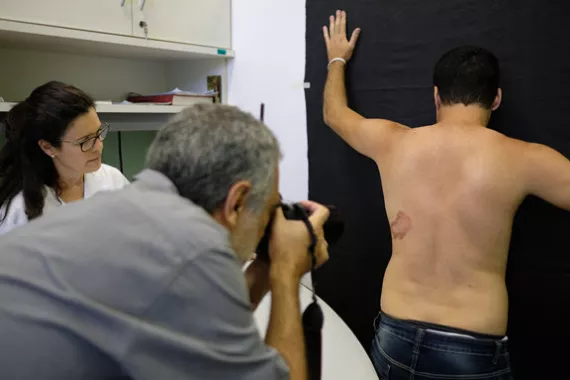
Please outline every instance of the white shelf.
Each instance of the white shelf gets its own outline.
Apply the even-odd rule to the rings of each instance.
[[[98,113],[130,114],[173,114],[181,112],[186,106],[158,105],[136,104],[98,104],[96,107]],[[12,102],[0,102],[0,112],[7,112],[18,103]]]
[[[98,113],[108,113],[137,114],[141,113],[152,114],[172,114],[181,112],[186,106],[162,105],[131,104],[110,104],[98,104],[96,107]]]
[[[0,112],[8,112],[18,103],[11,102],[0,102]]]
[[[144,58],[165,60],[188,59],[209,59],[216,58],[221,59],[232,58],[235,54],[233,50],[221,49],[214,47],[201,46],[125,36],[43,25],[0,19],[0,46],[20,49],[24,48],[45,51],[80,54],[102,55],[111,57]]]

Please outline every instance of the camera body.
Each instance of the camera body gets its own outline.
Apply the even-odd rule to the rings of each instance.
[[[323,227],[325,239],[330,245],[338,241],[344,232],[344,223],[340,217],[340,215],[335,206],[326,206],[330,212],[329,218]],[[309,214],[302,204],[298,203],[290,204],[282,203],[280,206],[286,219],[289,220],[297,220],[302,221],[307,214]],[[264,235],[260,241],[256,250],[257,257],[262,259],[269,260],[269,244],[271,236],[274,216],[273,214],[266,228]]]

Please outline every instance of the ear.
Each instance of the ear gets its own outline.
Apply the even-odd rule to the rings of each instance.
[[[224,225],[232,230],[236,227],[240,215],[245,208],[251,192],[252,186],[250,182],[246,181],[241,181],[234,184],[229,191],[226,200],[221,209],[221,217]]]
[[[441,106],[441,99],[439,95],[439,90],[437,86],[434,86],[434,101],[436,109],[437,110],[439,110]]]
[[[38,143],[39,146],[45,154],[52,158],[55,158],[56,156],[56,149],[48,142],[44,140],[39,140]]]
[[[496,111],[500,106],[502,102],[502,90],[503,89],[499,88],[495,99],[492,106],[492,111]]]

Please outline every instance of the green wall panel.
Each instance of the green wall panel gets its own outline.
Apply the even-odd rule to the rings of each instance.
[[[156,131],[139,131],[135,132],[122,132],[123,162],[123,171],[125,176],[130,180],[132,180],[134,175],[138,174],[144,167],[145,160],[147,151],[156,134]]]
[[[109,133],[104,141],[104,147],[103,151],[102,160],[104,163],[117,168],[120,168],[119,156],[118,141],[118,132],[109,132]]]

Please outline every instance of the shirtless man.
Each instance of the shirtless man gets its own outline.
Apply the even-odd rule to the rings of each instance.
[[[326,123],[354,149],[375,161],[381,174],[387,214],[391,225],[393,241],[393,253],[384,278],[381,307],[372,355],[376,370],[383,379],[415,379],[508,379],[511,375],[505,334],[507,325],[508,299],[505,283],[505,272],[513,219],[517,209],[527,195],[535,195],[559,207],[570,210],[570,161],[557,152],[545,146],[512,139],[486,128],[492,112],[500,106],[502,93],[499,87],[499,65],[495,55],[483,49],[471,47],[456,48],[444,55],[436,65],[434,75],[434,95],[437,118],[435,125],[412,129],[392,121],[367,119],[348,108],[345,87],[345,64],[351,57],[361,30],[356,29],[348,41],[346,29],[346,13],[339,11],[323,29],[330,62],[324,97],[324,118]]]

